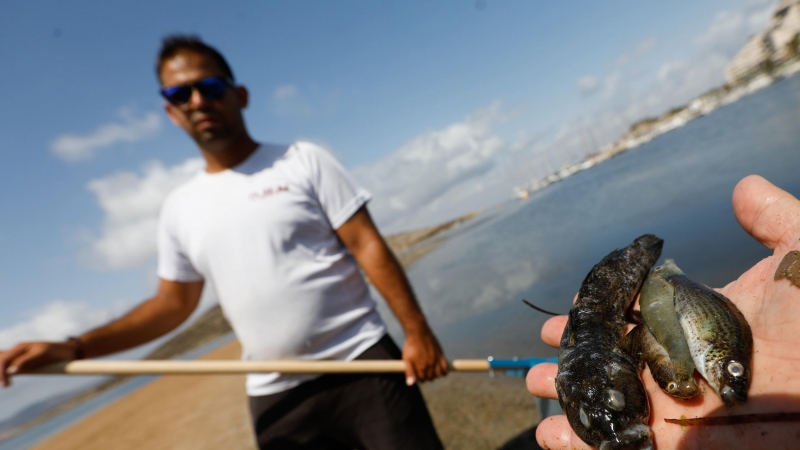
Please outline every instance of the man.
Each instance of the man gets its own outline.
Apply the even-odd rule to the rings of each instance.
[[[257,360],[283,358],[350,360],[400,358],[400,352],[388,336],[358,266],[365,272],[397,316],[407,335],[401,358],[406,362],[406,377],[385,375],[335,376],[249,374],[247,387],[257,440],[261,448],[368,449],[431,449],[442,448],[415,382],[433,379],[447,373],[447,362],[415,299],[407,279],[371,221],[365,205],[370,198],[326,151],[305,141],[286,146],[256,143],[248,134],[241,112],[248,104],[248,90],[234,84],[234,76],[225,59],[215,50],[194,37],[175,36],[164,39],[156,67],[168,116],[194,140],[206,162],[206,169],[170,194],[162,208],[158,236],[160,285],[157,294],[114,322],[62,343],[22,343],[0,355],[0,382],[7,386],[8,375],[53,362],[105,355],[140,345],[173,330],[189,316],[198,303],[206,281],[212,282],[224,311],[243,347],[243,359]]]

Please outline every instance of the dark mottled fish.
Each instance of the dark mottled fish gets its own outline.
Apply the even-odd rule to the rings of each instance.
[[[656,342],[650,342],[646,333],[642,333],[645,339],[643,357],[647,362],[655,380],[666,393],[681,399],[690,399],[699,392],[694,377],[695,365],[681,325],[678,319],[674,302],[674,290],[672,285],[654,271],[645,281],[640,296],[640,307],[643,320]]]
[[[654,272],[665,278],[675,289],[675,307],[696,367],[698,371],[718,393],[727,406],[732,406],[737,402],[746,402],[752,371],[753,338],[750,327],[743,315],[729,299],[721,294],[689,279],[675,264],[673,260],[667,259],[663,265],[656,268]]]
[[[800,287],[800,251],[793,250],[787,253],[781,262],[774,276],[774,280],[778,280],[784,278],[788,279],[795,287]]]
[[[562,336],[559,353],[558,375],[555,382],[560,404],[576,434],[588,444],[603,449],[653,449],[652,433],[648,425],[649,405],[644,386],[638,375],[639,361],[617,349],[626,329],[625,314],[635,299],[648,272],[660,255],[663,241],[651,234],[638,237],[629,247],[612,252],[592,268],[582,284],[576,301],[568,316],[568,321]]]

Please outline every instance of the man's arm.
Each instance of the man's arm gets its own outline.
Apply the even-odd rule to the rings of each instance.
[[[97,357],[132,348],[157,338],[176,328],[180,324],[193,312],[199,302],[203,287],[203,281],[185,283],[165,280],[161,280],[157,294],[139,305],[122,317],[108,324],[88,332],[79,337],[84,357]],[[65,342],[23,342],[9,350],[0,352],[0,385],[9,386],[9,375],[57,362],[75,359],[75,347],[73,343]]]
[[[438,341],[430,329],[420,308],[403,270],[377,230],[366,208],[363,207],[344,224],[336,230],[337,234],[390,307],[401,324],[406,334],[406,339],[403,349],[403,358],[406,364],[406,378],[409,386],[417,380],[426,381],[445,375],[448,370],[447,362]]]

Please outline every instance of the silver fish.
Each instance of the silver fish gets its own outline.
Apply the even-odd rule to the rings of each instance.
[[[691,388],[686,388],[680,392],[677,388],[677,384],[681,377],[676,369],[675,365],[664,347],[654,337],[645,323],[636,326],[632,331],[628,333],[618,346],[619,351],[626,353],[634,362],[639,361],[637,368],[640,372],[646,361],[653,377],[664,391],[679,398],[688,390],[690,396],[697,394],[697,387],[694,383],[694,393],[691,392]]]
[[[729,299],[721,294],[689,279],[675,264],[673,260],[668,259],[653,271],[668,281],[675,290],[674,300],[678,319],[681,324],[697,370],[717,392],[727,406],[732,406],[737,402],[746,402],[752,371],[753,339],[750,327],[743,315]]]
[[[666,393],[684,400],[694,397],[699,391],[694,378],[695,364],[675,309],[673,286],[658,274],[655,270],[645,281],[640,296],[640,307],[643,320],[656,342],[649,342],[649,333],[643,333],[645,351],[643,355],[649,366],[655,380]],[[664,357],[663,352],[669,355]]]
[[[648,426],[649,405],[644,386],[638,375],[639,361],[618,349],[626,328],[625,313],[635,299],[647,274],[660,255],[663,241],[652,235],[643,235],[626,248],[612,252],[593,268],[584,280],[562,336],[559,353],[558,373],[555,382],[560,404],[572,428],[584,442],[604,450],[617,449],[653,449],[652,432]]]

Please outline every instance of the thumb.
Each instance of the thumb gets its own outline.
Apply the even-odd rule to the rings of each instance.
[[[767,248],[774,249],[779,246],[791,244],[800,234],[800,201],[792,195],[774,185],[762,177],[755,175],[750,175],[739,182],[734,189],[732,200],[734,213],[742,228]]]
[[[407,358],[404,352],[403,357],[405,364],[405,371],[406,383],[409,387],[416,383],[416,379],[415,370],[411,361]]]

